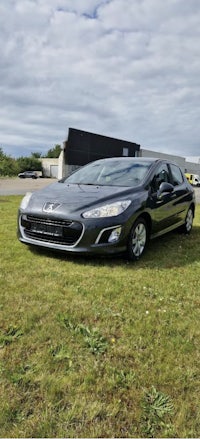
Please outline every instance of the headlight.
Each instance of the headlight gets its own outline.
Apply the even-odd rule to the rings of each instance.
[[[28,205],[29,202],[32,195],[32,194],[31,192],[27,192],[23,199],[22,200],[20,206],[21,209],[25,209]]]
[[[127,200],[123,201],[120,201],[110,204],[105,205],[98,208],[96,208],[85,212],[81,215],[85,218],[98,218],[111,217],[116,216],[124,212],[128,207],[131,203],[131,200]]]

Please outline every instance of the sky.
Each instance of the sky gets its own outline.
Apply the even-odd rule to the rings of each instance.
[[[182,156],[200,156],[200,0],[5,0],[1,0],[0,7],[0,145],[5,153],[14,157],[29,156],[33,152],[44,154],[56,144],[62,144],[67,139],[69,127],[75,128],[138,143],[142,148]]]

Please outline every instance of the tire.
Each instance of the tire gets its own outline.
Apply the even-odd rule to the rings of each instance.
[[[189,234],[191,232],[193,224],[194,214],[192,207],[189,207],[189,208],[186,215],[185,220],[185,222],[183,226],[181,226],[181,229],[180,229],[182,233]]]
[[[148,238],[148,229],[146,221],[142,218],[138,218],[134,224],[131,230],[127,246],[128,259],[131,260],[136,260],[140,259],[144,252],[145,251]]]

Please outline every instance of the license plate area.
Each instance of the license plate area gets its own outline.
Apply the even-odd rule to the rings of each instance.
[[[31,224],[31,231],[42,234],[47,235],[59,237],[62,237],[63,235],[62,227],[58,226],[51,225],[42,223],[35,223]]]

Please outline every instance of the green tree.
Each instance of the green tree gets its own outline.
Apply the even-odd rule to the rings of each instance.
[[[23,172],[28,170],[31,171],[42,171],[42,164],[39,159],[32,156],[30,157],[22,157],[24,156],[17,158],[16,161],[18,165],[19,172]]]
[[[41,158],[42,154],[38,152],[32,152],[31,155],[31,157],[37,158],[37,159]]]
[[[54,147],[54,148],[48,150],[47,154],[45,154],[47,155],[43,157],[47,158],[58,158],[62,149],[61,146],[62,145],[56,144]]]
[[[16,160],[10,156],[9,156],[4,153],[2,148],[0,148],[0,176],[12,176],[17,175],[18,171],[19,173],[18,165],[16,162]]]

